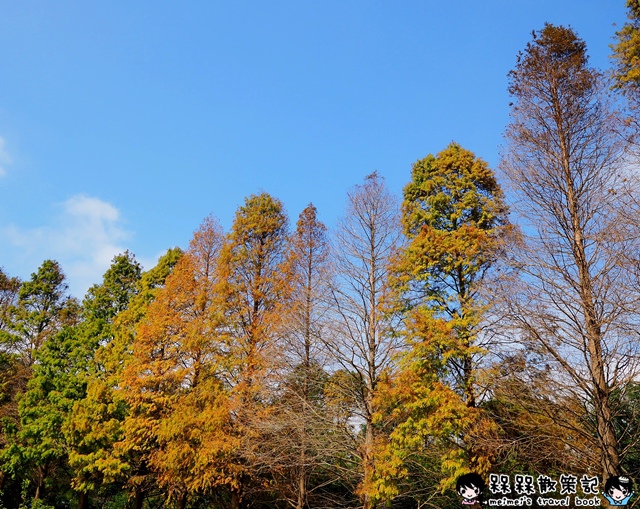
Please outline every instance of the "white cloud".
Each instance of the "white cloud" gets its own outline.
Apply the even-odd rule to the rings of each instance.
[[[7,173],[6,166],[10,165],[13,162],[6,149],[6,143],[4,138],[0,136],[0,178],[5,176]]]
[[[32,263],[29,273],[34,272],[44,259],[54,259],[59,261],[67,277],[71,293],[81,299],[92,284],[99,283],[114,256],[125,251],[123,242],[131,237],[131,233],[124,229],[118,209],[109,203],[96,198],[83,195],[77,195],[56,206],[57,212],[47,226],[29,229],[23,229],[13,226],[4,230],[4,234],[9,244],[20,251],[21,263]]]

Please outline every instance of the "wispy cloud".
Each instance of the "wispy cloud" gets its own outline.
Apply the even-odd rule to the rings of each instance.
[[[7,173],[6,167],[12,164],[12,159],[7,151],[6,147],[6,143],[4,138],[0,136],[0,178],[5,176]]]
[[[55,206],[56,210],[50,222],[45,226],[29,229],[12,226],[0,233],[15,250],[23,263],[33,264],[29,272],[35,271],[42,261],[49,258],[58,260],[67,276],[71,293],[81,298],[92,284],[100,282],[102,276],[114,256],[125,251],[124,242],[132,236],[124,227],[120,212],[111,204],[94,197],[83,195],[77,195]]]

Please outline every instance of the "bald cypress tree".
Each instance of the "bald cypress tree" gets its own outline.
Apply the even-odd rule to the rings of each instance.
[[[494,425],[479,406],[480,388],[478,378],[487,349],[481,327],[489,304],[485,284],[491,269],[503,252],[505,241],[511,232],[502,190],[493,172],[487,163],[455,142],[436,155],[429,155],[413,164],[411,181],[405,186],[402,210],[402,223],[407,242],[394,260],[392,271],[396,311],[403,316],[402,336],[405,342],[405,353],[401,356],[398,374],[390,380],[385,395],[386,403],[390,408],[390,437],[382,452],[375,487],[381,499],[404,493],[419,498],[425,488],[423,477],[418,483],[410,478],[419,470],[428,472],[435,489],[451,486],[459,475],[470,471],[487,472],[491,465],[491,457],[477,437],[492,435]]]
[[[512,322],[529,351],[539,351],[554,373],[546,387],[560,396],[576,398],[585,414],[578,419],[586,424],[582,430],[568,424],[576,419],[566,419],[566,447],[572,447],[569,437],[577,433],[591,443],[590,449],[578,453],[587,458],[594,454],[603,477],[620,474],[621,451],[614,427],[615,407],[612,398],[613,391],[638,375],[639,367],[633,331],[637,326],[639,295],[629,253],[637,252],[638,226],[636,204],[629,186],[631,179],[621,167],[621,157],[625,148],[619,120],[608,98],[608,85],[602,74],[588,65],[586,45],[571,29],[547,24],[533,35],[533,39],[518,56],[516,66],[510,73],[509,91],[513,99],[502,166],[517,196],[516,208],[525,222],[525,243],[514,256],[522,277],[506,290]]]

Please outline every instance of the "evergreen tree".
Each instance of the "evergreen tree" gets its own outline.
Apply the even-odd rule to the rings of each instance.
[[[79,319],[80,308],[76,300],[68,296],[64,273],[57,262],[47,259],[29,279],[21,284],[14,304],[6,308],[6,327],[0,336],[6,353],[19,362],[19,378],[16,382],[20,388],[13,401],[16,405],[12,420],[4,420],[5,446],[0,456],[3,472],[20,481],[30,480],[28,493],[37,501],[45,496],[45,482],[51,474],[57,475],[64,464],[64,441],[61,436],[60,428],[69,399],[74,397],[75,387],[59,370],[66,361],[58,357],[67,352]],[[51,402],[48,397],[51,392],[55,402]]]
[[[69,446],[69,462],[74,474],[74,486],[80,493],[97,493],[109,489],[111,485],[121,486],[130,481],[135,507],[141,509],[144,496],[144,487],[135,484],[136,476],[143,468],[139,455],[127,455],[115,446],[123,437],[122,424],[129,411],[122,393],[122,371],[130,360],[135,325],[145,317],[148,308],[181,255],[180,249],[171,249],[160,259],[155,267],[142,274],[140,266],[129,253],[117,256],[105,275],[103,284],[91,287],[85,300],[86,315],[85,336],[93,351],[86,373],[85,397],[75,402],[71,418],[65,424],[65,433]]]

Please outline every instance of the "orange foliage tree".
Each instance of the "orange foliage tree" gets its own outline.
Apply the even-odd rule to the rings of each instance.
[[[215,283],[215,268],[223,241],[223,234],[215,219],[207,218],[195,234],[188,251],[183,255],[137,329],[132,358],[124,372],[125,397],[130,409],[124,424],[124,439],[115,446],[125,453],[131,450],[140,451],[145,455],[149,471],[159,485],[166,490],[169,499],[175,499],[179,508],[185,508],[189,494],[202,493],[229,482],[225,456],[236,446],[227,429],[229,421],[228,396],[219,373],[219,340],[211,321],[212,289]]]
[[[229,472],[233,472],[231,507],[239,507],[251,497],[250,487],[260,485],[251,481],[264,469],[269,471],[269,465],[260,465],[255,453],[263,425],[270,411],[273,392],[282,364],[283,316],[290,298],[292,277],[287,255],[288,247],[288,220],[281,202],[267,194],[249,196],[236,213],[234,221],[221,252],[217,268],[212,316],[220,343],[221,381],[229,392],[229,398],[233,435],[239,442]]]

